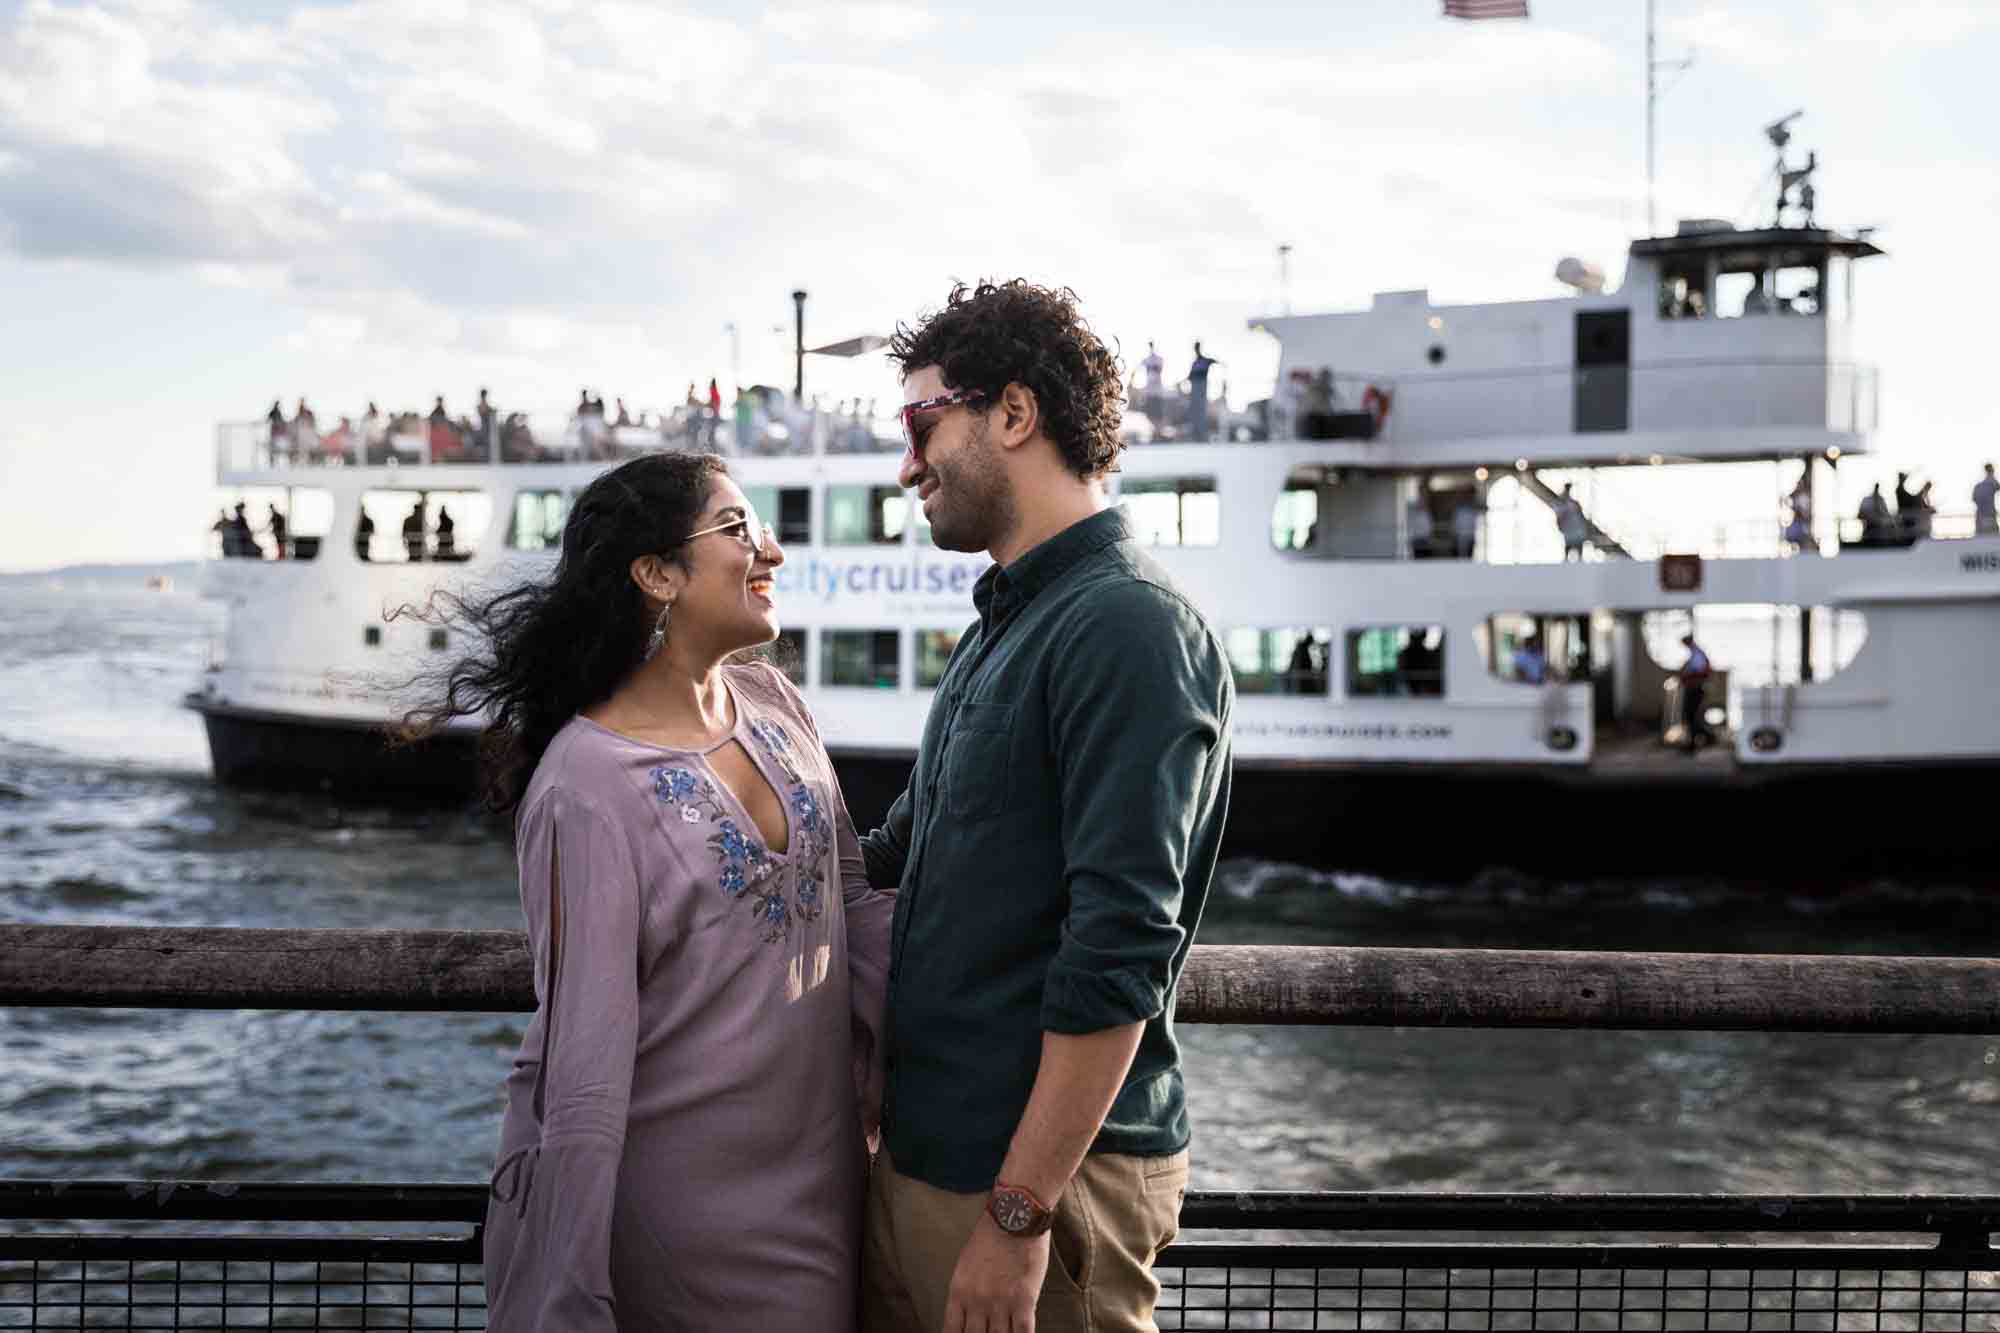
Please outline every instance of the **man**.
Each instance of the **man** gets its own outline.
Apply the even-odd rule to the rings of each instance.
[[[1194,345],[1194,355],[1189,372],[1189,398],[1188,417],[1189,439],[1205,442],[1208,437],[1208,375],[1217,361],[1204,355],[1201,344],[1197,341]]]
[[[488,389],[483,387],[479,389],[476,407],[480,457],[486,461],[498,461],[497,440],[497,411],[490,401]]]
[[[1574,560],[1581,563],[1584,557],[1584,545],[1588,536],[1588,524],[1580,501],[1573,496],[1573,483],[1566,483],[1555,508],[1555,516],[1564,547],[1564,563]]]
[[[245,502],[237,501],[230,521],[236,557],[262,559],[264,554],[261,546],[256,540],[247,516]]]
[[[1686,750],[1693,754],[1700,739],[1709,735],[1705,717],[1705,699],[1706,685],[1712,671],[1709,657],[1698,645],[1690,632],[1682,637],[1681,642],[1687,653],[1687,658],[1677,674],[1680,684],[1680,699]]]
[[[1984,468],[1984,476],[1973,488],[1972,497],[1975,508],[1975,525],[1977,535],[1989,535],[2000,534],[2000,515],[1996,515],[1996,496],[2000,496],[2000,480],[1996,480],[1995,465],[1989,462]]]
[[[1431,507],[1429,475],[1419,475],[1416,489],[1407,507],[1407,536],[1411,557],[1415,559],[1429,558],[1434,552],[1435,521]]]
[[[411,562],[419,562],[424,559],[426,543],[426,520],[424,499],[419,498],[413,505],[403,521],[401,532],[407,559]]]
[[[274,545],[274,558],[280,560],[286,559],[288,544],[288,523],[286,517],[273,502],[267,505],[268,515],[267,526]]]
[[[1547,677],[1547,660],[1538,635],[1531,633],[1521,641],[1513,657],[1513,665],[1517,679],[1529,684],[1538,685],[1545,684]]]
[[[1144,411],[1157,436],[1167,424],[1165,420],[1165,391],[1164,380],[1165,360],[1158,352],[1154,343],[1149,341],[1147,345],[1147,355],[1142,359]]]
[[[1862,541],[1866,544],[1887,544],[1891,539],[1891,529],[1894,521],[1878,482],[1873,485],[1869,494],[1863,497],[1858,509],[1858,517],[1862,526]]]
[[[1228,800],[1233,683],[1220,641],[1141,548],[1104,488],[1119,451],[1120,367],[1078,314],[1074,294],[1017,282],[955,289],[945,308],[890,343],[904,376],[902,486],[915,489],[939,547],[992,555],[973,592],[980,619],[960,638],[938,686],[910,785],[862,847],[872,884],[899,889],[890,963],[882,1155],[870,1177],[863,1324],[873,1331],[1154,1329],[1152,1260],[1176,1233],[1190,1137],[1170,1000],[1209,889]]]

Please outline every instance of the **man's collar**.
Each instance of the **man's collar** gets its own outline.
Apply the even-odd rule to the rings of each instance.
[[[1111,506],[1077,522],[1029,550],[1006,567],[1007,582],[1023,600],[1030,599],[1080,560],[1110,544],[1130,538],[1133,534],[1123,509]]]
[[[1122,508],[1111,506],[1073,524],[1034,547],[1005,567],[994,565],[983,574],[974,590],[975,604],[984,622],[991,607],[1004,611],[1031,600],[1081,560],[1111,544],[1131,538],[1134,534]]]

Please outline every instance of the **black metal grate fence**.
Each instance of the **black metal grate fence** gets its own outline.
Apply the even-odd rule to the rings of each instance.
[[[1255,1248],[1188,1258],[1189,1267],[1162,1273],[1161,1329],[1347,1330],[1353,1333],[1696,1333],[1721,1329],[1741,1333],[1985,1333],[2000,1329],[2000,1275],[1989,1268],[1911,1266],[1931,1259],[1906,1252],[1766,1255],[1731,1249],[1702,1254],[1671,1248],[1617,1255],[1600,1253],[1581,1264],[1574,1253],[1509,1254],[1502,1247],[1465,1247],[1455,1252],[1377,1252],[1310,1246],[1280,1256]]]
[[[1187,1240],[1160,1256],[1160,1329],[1323,1330],[1374,1333],[2000,1333],[2000,1255],[1990,1245],[2000,1200],[1663,1196],[1457,1196],[1194,1193],[1183,1208],[1183,1226],[1200,1230],[1471,1235],[1451,1244]],[[0,1218],[66,1228],[0,1234],[0,1329],[484,1329],[478,1230],[485,1192],[477,1186],[204,1186],[106,1183],[0,1182]],[[332,1228],[376,1221],[452,1229],[436,1235],[248,1234],[257,1226],[301,1221]],[[1602,1232],[1701,1233],[1700,1243],[1605,1243]],[[1566,1243],[1506,1243],[1525,1233],[1597,1233],[1600,1238]],[[142,1224],[111,1235],[68,1229],[108,1217]]]
[[[153,1329],[477,1329],[485,1327],[483,1295],[477,1264],[404,1260],[325,1261],[130,1259],[126,1260],[34,1260],[0,1263],[0,1328],[49,1329],[102,1328]]]

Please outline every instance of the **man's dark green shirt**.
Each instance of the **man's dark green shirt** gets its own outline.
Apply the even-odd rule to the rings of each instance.
[[[995,1180],[1036,1079],[1044,1031],[1078,1035],[1142,1021],[1146,1025],[1131,1070],[1091,1151],[1170,1154],[1188,1145],[1189,1125],[1169,1002],[1209,891],[1228,802],[1233,684],[1222,645],[1113,508],[1079,522],[1003,567],[988,568],[973,589],[979,620],[961,638],[937,688],[910,785],[863,845],[872,884],[900,889],[892,930],[884,1137],[898,1171],[947,1190],[985,1191]]]

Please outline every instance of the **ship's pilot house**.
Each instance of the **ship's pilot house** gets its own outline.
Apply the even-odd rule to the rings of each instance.
[[[1852,361],[1853,264],[1882,252],[1866,235],[1823,228],[1814,221],[1813,156],[1794,168],[1782,156],[1789,133],[1782,121],[1765,132],[1780,153],[1772,173],[1777,197],[1767,225],[1744,228],[1715,218],[1683,220],[1670,234],[1634,241],[1616,288],[1594,264],[1566,257],[1554,269],[1567,294],[1532,300],[1463,305],[1435,304],[1426,290],[1379,292],[1366,310],[1263,318],[1252,324],[1280,341],[1278,391],[1264,408],[1272,439],[1310,442],[1314,459],[1293,471],[1287,490],[1316,490],[1320,531],[1292,551],[1299,558],[1395,558],[1435,547],[1457,512],[1486,512],[1490,478],[1511,477],[1555,509],[1557,496],[1536,474],[1675,463],[1828,460],[1863,451],[1876,422],[1875,372]],[[1638,555],[1646,545],[1600,530],[1589,535],[1599,552]],[[1408,516],[1414,501],[1431,510],[1413,540]]]
[[[1854,261],[1882,253],[1863,233],[1849,235],[1814,223],[1813,157],[1795,169],[1781,157],[1788,135],[1782,122],[1765,131],[1779,147],[1777,205],[1767,226],[1747,230],[1715,218],[1683,220],[1672,234],[1634,241],[1620,285],[1608,291],[1603,271],[1577,258],[1563,258],[1554,273],[1571,293],[1549,299],[1469,305],[1435,305],[1425,290],[1380,292],[1366,311],[1261,318],[1252,324],[1281,341],[1277,394],[1269,405],[1273,437],[1324,440],[1334,450],[1392,443],[1396,461],[1425,467],[1528,458],[1535,462],[1644,461],[1656,453],[1688,459],[1778,457],[1817,453],[1874,427],[1873,375],[1849,359]],[[1343,461],[1367,465],[1391,461],[1378,449]],[[1368,429],[1323,429],[1363,421]]]

